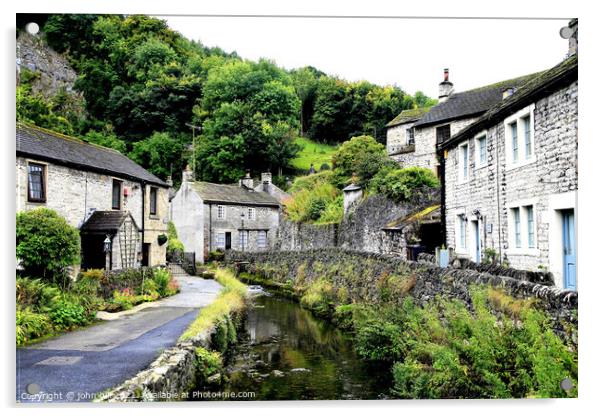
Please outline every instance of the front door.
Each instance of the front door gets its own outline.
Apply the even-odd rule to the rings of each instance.
[[[480,264],[481,257],[480,236],[479,223],[477,219],[476,221],[472,221],[473,244],[472,251],[473,261]]]
[[[150,263],[150,248],[151,244],[149,243],[143,243],[142,248],[142,261],[141,266],[146,267],[148,267]]]
[[[225,235],[225,249],[227,250],[231,249],[231,232],[226,232]]]
[[[576,256],[575,233],[574,210],[570,209],[562,212],[563,222],[563,273],[564,287],[567,289],[576,290]]]

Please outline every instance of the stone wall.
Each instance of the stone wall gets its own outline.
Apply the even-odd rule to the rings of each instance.
[[[487,162],[481,167],[475,160],[475,138],[468,139],[469,151],[469,180],[462,183],[458,181],[458,146],[448,150],[446,161],[446,224],[447,246],[455,248],[456,253],[475,260],[471,248],[477,238],[481,241],[482,253],[486,247],[495,250],[512,268],[531,270],[549,270],[554,276],[556,286],[563,287],[561,210],[576,209],[577,169],[577,81],[524,108],[526,113],[531,115],[533,146],[533,156],[515,167],[507,163],[508,144],[506,123],[501,122],[487,129]],[[535,247],[531,248],[516,248],[511,238],[514,234],[509,231],[509,208],[533,205],[535,236]],[[468,217],[467,249],[463,251],[458,246],[458,217],[461,213]],[[477,220],[480,224],[478,237],[472,225]],[[481,214],[481,220],[473,215],[476,210]]]
[[[296,223],[283,218],[278,229],[273,249],[278,250],[303,250],[338,247],[353,250],[359,250],[374,253],[384,253],[393,254],[406,258],[406,243],[402,231],[384,231],[382,228],[392,221],[429,206],[440,202],[438,191],[427,192],[417,192],[411,201],[398,204],[380,195],[368,197],[354,207],[344,218],[342,222],[337,224],[317,224]]]
[[[358,301],[376,303],[380,298],[379,280],[385,276],[396,275],[414,282],[408,287],[408,294],[422,305],[438,296],[461,300],[470,307],[469,287],[474,284],[482,284],[504,289],[510,295],[519,299],[534,298],[536,307],[548,313],[557,332],[566,335],[565,323],[577,324],[578,292],[566,290],[500,275],[495,275],[468,269],[441,268],[429,262],[409,262],[393,256],[332,248],[318,250],[253,253],[230,252],[225,255],[228,263],[248,262],[247,270],[277,283],[295,285],[300,278],[305,285],[317,279],[325,277],[332,281],[336,289],[344,287],[350,298],[350,302]]]
[[[208,331],[202,333],[191,341],[180,342],[175,346],[162,352],[156,360],[148,367],[120,385],[104,393],[94,401],[102,402],[157,401],[155,400],[175,401],[187,398],[187,393],[193,389],[197,381],[196,358],[195,348],[202,347],[208,350],[211,346],[211,337],[215,330],[215,326]]]

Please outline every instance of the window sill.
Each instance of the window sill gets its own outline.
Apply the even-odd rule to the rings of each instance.
[[[527,256],[539,256],[540,254],[540,250],[536,248],[530,248],[526,249],[522,248],[511,248],[506,251],[506,254],[512,256],[520,256],[518,255]]]
[[[30,204],[37,205],[41,205],[46,204],[47,201],[45,200],[27,200],[27,203]]]
[[[536,158],[533,158],[529,159],[517,162],[516,163],[506,164],[506,171],[510,171],[535,163],[537,159]]]

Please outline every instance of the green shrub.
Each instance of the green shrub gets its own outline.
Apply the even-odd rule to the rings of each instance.
[[[167,243],[168,241],[167,250],[167,254],[171,256],[176,252],[184,252],[184,247],[183,243],[179,240],[176,228],[173,222],[169,221],[168,224]]]
[[[400,327],[392,323],[376,320],[364,324],[358,331],[355,338],[356,344],[356,350],[361,357],[372,361],[377,361],[392,362],[401,358],[404,348],[404,343]]]
[[[30,211],[17,213],[16,222],[16,257],[21,263],[25,275],[36,276],[55,282],[64,277],[66,267],[78,263],[80,259],[80,240],[78,230],[70,225],[54,211],[46,208],[38,208]]]
[[[81,273],[80,277],[77,280],[72,286],[75,292],[83,295],[94,296],[98,296],[99,294],[101,285],[104,278],[104,270],[100,269],[90,269]]]
[[[127,310],[131,309],[134,305],[136,301],[135,296],[130,289],[124,289],[120,291],[118,290],[113,291],[113,296],[111,302],[112,303],[122,310]]]
[[[45,282],[40,279],[22,278],[18,277],[16,280],[16,303],[22,307],[32,307],[34,311],[42,312],[46,311],[48,307],[59,299],[61,294],[61,290],[58,287]]]
[[[385,147],[370,136],[358,136],[350,139],[342,144],[333,155],[332,160],[333,175],[332,182],[335,186],[341,188],[348,184],[353,175],[358,175],[361,169],[360,166],[365,165],[364,168],[366,172],[371,169],[366,169],[367,165],[366,159],[371,159],[375,154],[378,161],[384,161],[383,157],[386,157]]]
[[[577,397],[577,354],[563,342],[552,330],[546,316],[525,303],[520,311],[518,320],[513,316],[494,314],[489,303],[490,294],[483,288],[470,290],[474,312],[470,312],[463,304],[455,300],[437,300],[428,307],[422,308],[407,304],[403,314],[405,322],[401,336],[408,341],[402,353],[402,360],[393,366],[394,394],[404,398],[498,398],[521,397]],[[569,393],[560,388],[560,382],[566,377],[571,378],[575,386]]]
[[[201,347],[195,348],[196,358],[196,366],[199,376],[204,380],[213,375],[221,371],[223,364],[222,358],[219,352],[209,351]]]
[[[301,299],[301,304],[305,307],[315,312],[319,315],[325,316],[329,316],[335,306],[336,296],[332,283],[325,279],[322,278],[311,283],[305,292]]]
[[[63,298],[54,304],[48,315],[54,326],[58,329],[62,330],[67,329],[71,329],[78,326],[84,325],[88,322],[88,318],[85,307],[80,304],[73,302],[68,299]]]
[[[20,346],[33,339],[52,333],[52,325],[50,320],[47,315],[34,312],[29,307],[24,309],[18,308],[16,312],[16,342],[18,346]]]
[[[287,214],[290,219],[297,222],[317,221],[322,215],[329,204],[334,202],[340,194],[340,191],[328,183],[321,183],[310,189],[303,189],[295,193],[289,199],[284,202]]]
[[[409,199],[415,191],[425,188],[435,188],[439,186],[439,181],[433,172],[429,169],[418,167],[409,167],[407,168],[391,170],[386,169],[378,173],[373,179],[370,184],[371,189],[376,192],[380,193],[397,202]]]
[[[208,262],[219,261],[223,261],[225,256],[225,252],[223,250],[217,249],[219,250],[209,252],[208,255],[207,260]]]
[[[168,271],[164,269],[156,269],[154,273],[153,279],[156,285],[156,289],[162,297],[166,296],[167,291],[169,282],[171,277]]]

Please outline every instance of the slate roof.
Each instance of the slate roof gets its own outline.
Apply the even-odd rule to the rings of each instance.
[[[278,200],[266,193],[252,190],[235,185],[218,184],[207,182],[194,182],[190,185],[205,202],[222,203],[226,204],[239,205],[270,206],[279,207],[280,204]]]
[[[166,183],[152,174],[118,151],[82,141],[82,140],[24,123],[17,123],[16,130],[16,154],[76,168],[81,170],[92,171],[104,174],[114,175],[136,181],[143,181],[163,187],[169,187]]]
[[[112,211],[94,211],[85,223],[81,226],[80,230],[83,232],[109,232],[113,233],[119,230],[119,229],[127,217],[132,215],[127,211],[123,211],[116,210]]]
[[[528,105],[577,80],[578,76],[578,56],[574,55],[549,70],[539,73],[521,86],[511,96],[506,98],[490,109],[470,125],[466,127],[444,142],[439,145],[440,149],[448,148],[453,144],[472,136],[485,129],[495,124]]]
[[[419,108],[404,110],[386,125],[388,127],[393,127],[398,125],[407,123],[418,120],[426,114],[432,107],[428,107],[426,108]]]
[[[518,88],[525,83],[541,74],[540,72],[500,82],[486,86],[462,92],[452,93],[447,100],[432,107],[419,121],[414,124],[414,127],[423,127],[429,125],[440,123],[445,121],[479,115],[483,113],[503,99],[503,91],[512,87]]]
[[[353,183],[347,186],[343,189],[344,193],[346,191],[350,192],[351,191],[361,190],[362,188],[358,185]]]

